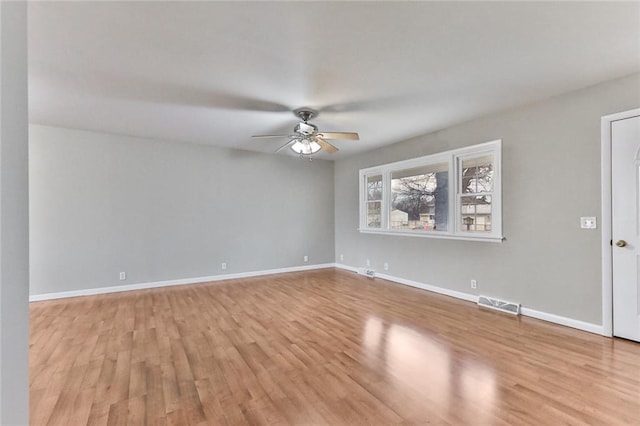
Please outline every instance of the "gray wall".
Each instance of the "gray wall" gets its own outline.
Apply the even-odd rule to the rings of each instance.
[[[579,229],[579,216],[601,216],[600,177],[600,116],[640,107],[640,74],[631,76],[553,98],[543,102],[489,116],[364,154],[337,161],[335,167],[336,260],[344,254],[344,264],[363,268],[368,257],[374,269],[382,272],[383,262],[389,262],[389,275],[468,293],[487,295],[522,303],[525,307],[595,324],[602,324],[600,231]],[[358,233],[358,169],[489,141],[503,139],[503,233],[507,240],[502,243],[476,242],[362,234]],[[478,290],[471,290],[469,279],[478,279]]]
[[[334,211],[333,162],[319,160],[303,161],[298,158],[120,136],[34,125],[30,129],[30,157],[31,295],[64,291],[244,272],[304,265],[302,256],[309,255],[309,264],[334,262]],[[127,281],[119,281],[119,271],[127,271]],[[221,270],[221,262],[229,263],[226,271]]]
[[[31,294],[37,294],[304,265],[301,257],[309,255],[311,264],[336,261],[361,268],[369,258],[374,269],[381,271],[384,261],[390,264],[387,274],[453,290],[487,295],[522,303],[524,307],[601,325],[601,269],[600,230],[580,230],[579,216],[600,216],[600,116],[640,106],[640,73],[541,102],[474,120],[431,134],[335,162],[320,161],[308,162],[286,157],[32,125],[30,141],[31,217]],[[488,141],[503,139],[503,229],[506,240],[502,243],[474,242],[363,234],[358,233],[358,169]],[[478,279],[478,290],[470,290],[469,279]],[[126,282],[117,280],[120,270],[128,273]],[[227,272],[219,269],[222,261],[229,263]]]
[[[29,274],[28,242],[28,164],[27,39],[27,11],[25,2],[0,2],[0,425],[28,425],[28,344],[29,326],[28,305]]]

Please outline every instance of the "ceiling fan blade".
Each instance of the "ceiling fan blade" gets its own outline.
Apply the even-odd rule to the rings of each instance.
[[[132,76],[128,73],[100,73],[92,82],[110,82],[105,84],[92,83],[82,88],[88,93],[121,99],[132,100],[154,103],[182,105],[195,107],[212,108],[233,111],[243,111],[277,113],[283,113],[292,111],[289,106],[277,102],[239,93],[229,92],[221,88],[217,89],[186,84],[171,84],[165,81],[152,81],[152,79]]]
[[[291,139],[281,146],[276,150],[273,152],[277,153],[279,152],[290,145],[295,139]]]
[[[323,150],[329,153],[335,153],[339,149],[325,140],[319,137],[316,137],[316,141],[320,146]]]
[[[352,132],[322,132],[317,135],[325,139],[336,140],[359,140],[359,136],[358,133]]]
[[[253,135],[252,138],[285,138],[290,137],[290,135]]]

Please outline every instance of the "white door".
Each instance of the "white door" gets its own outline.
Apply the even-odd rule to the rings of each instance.
[[[616,121],[611,123],[612,159],[612,214],[613,258],[613,335],[640,342],[640,150],[640,115]]]

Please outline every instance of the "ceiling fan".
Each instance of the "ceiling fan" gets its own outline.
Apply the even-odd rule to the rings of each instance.
[[[287,135],[256,135],[251,137],[256,138],[289,138],[288,142],[278,148],[275,152],[278,152],[287,147],[290,147],[296,153],[303,157],[308,157],[322,150],[332,154],[339,149],[326,140],[359,140],[359,134],[352,132],[319,132],[317,126],[307,122],[311,118],[317,116],[318,112],[309,108],[300,108],[293,111],[294,115],[303,120],[294,127],[294,133]]]

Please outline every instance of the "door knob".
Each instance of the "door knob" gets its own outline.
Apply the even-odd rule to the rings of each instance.
[[[627,244],[627,242],[623,240],[619,240],[616,242],[616,246],[621,248],[626,246]]]

